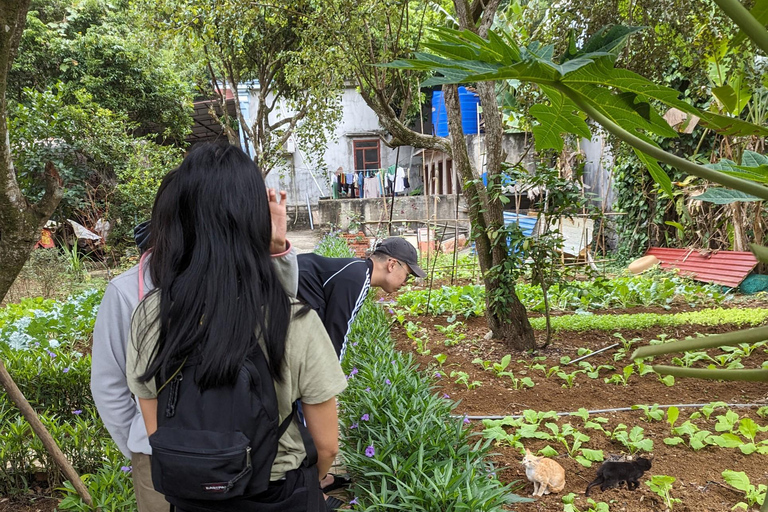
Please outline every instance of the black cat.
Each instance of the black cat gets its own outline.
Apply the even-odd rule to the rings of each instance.
[[[584,495],[588,496],[590,488],[599,484],[602,491],[620,485],[621,482],[626,482],[629,490],[637,489],[639,485],[639,479],[642,477],[643,473],[651,468],[651,460],[640,457],[632,462],[616,462],[612,461],[604,462],[597,471],[597,478],[589,484]]]

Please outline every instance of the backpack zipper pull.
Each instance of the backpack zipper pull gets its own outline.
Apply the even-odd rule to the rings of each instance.
[[[179,387],[180,382],[183,378],[183,374],[181,372],[170,382],[170,395],[167,403],[166,410],[166,418],[170,418],[174,416],[177,402],[178,401]]]

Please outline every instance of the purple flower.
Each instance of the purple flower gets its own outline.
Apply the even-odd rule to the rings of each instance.
[[[50,350],[46,349],[46,351],[51,358],[55,358],[56,356],[56,354]]]
[[[123,466],[120,468],[122,472],[127,473],[132,471],[132,466]]]
[[[371,456],[372,458],[375,454],[375,449],[373,445],[371,445],[367,447],[365,451],[365,455],[370,458]]]
[[[352,342],[352,346],[357,346],[358,344],[358,342],[354,342],[353,344]]]
[[[350,430],[358,428],[358,423],[353,423],[349,428]]]
[[[439,379],[443,377],[442,376],[439,372],[435,372],[434,377]]]
[[[61,371],[64,373],[68,373],[70,370],[70,368],[68,367],[65,368]]]
[[[81,413],[82,415],[82,410],[74,410],[72,413],[79,416]]]
[[[391,314],[395,314],[395,311],[391,308],[389,308],[388,311]]]
[[[364,390],[367,392],[371,392],[371,388],[369,387],[368,387]]]
[[[463,420],[464,425],[465,424],[469,424],[470,422],[469,418],[466,415]]]
[[[450,397],[447,393],[443,393],[443,396],[441,396],[445,399],[449,399]]]
[[[354,375],[358,373],[358,369],[355,367],[351,370],[350,375],[350,376]]]
[[[387,385],[391,385],[391,381],[387,378],[386,380],[385,378],[385,384]]]
[[[35,342],[34,347],[39,347],[40,345],[40,343],[39,342]]]
[[[361,418],[360,417],[361,421],[369,421],[369,414],[367,413],[365,414],[363,414]]]
[[[351,505],[357,505],[358,503],[358,501],[356,497],[352,499],[349,503]]]

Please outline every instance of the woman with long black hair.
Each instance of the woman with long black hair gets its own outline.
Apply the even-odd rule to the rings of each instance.
[[[325,510],[322,493],[306,491],[319,488],[318,474],[326,474],[338,451],[338,426],[335,396],[346,388],[346,380],[326,331],[314,311],[290,301],[278,280],[270,260],[271,224],[267,192],[259,170],[249,157],[235,146],[203,145],[192,151],[178,168],[165,177],[152,212],[151,277],[156,286],[138,306],[132,320],[126,370],[130,389],[137,396],[151,440],[158,429],[158,395],[184,368],[184,387],[193,379],[200,396],[234,388],[246,362],[264,357],[275,391],[280,425],[288,428],[278,436],[277,454],[269,472],[269,487],[258,493],[227,500],[177,500],[166,491],[166,499],[185,512],[216,510],[278,511]],[[301,400],[306,425],[317,452],[317,464],[308,469],[307,456],[314,449],[305,446],[300,422],[291,420],[297,400]],[[266,461],[251,460],[248,448],[248,469],[254,474]],[[153,463],[153,478],[156,488],[166,475],[156,475]],[[218,418],[204,418],[203,423],[215,426]],[[166,416],[171,405],[160,403]],[[189,363],[195,362],[194,371],[187,372]],[[182,408],[185,401],[181,400],[173,408]],[[194,413],[205,416],[205,409]]]

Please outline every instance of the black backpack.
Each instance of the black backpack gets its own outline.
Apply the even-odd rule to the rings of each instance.
[[[171,378],[158,383],[157,431],[148,438],[153,451],[151,459],[152,478],[155,489],[166,496],[171,503],[182,509],[197,509],[208,504],[215,509],[236,510],[235,504],[265,492],[270,487],[270,471],[277,453],[278,441],[296,415],[297,403],[293,407],[293,413],[279,425],[277,398],[265,356],[259,347],[241,368],[234,386],[199,390],[195,376],[200,364],[200,358],[188,358]],[[314,466],[317,460],[314,445],[303,423],[299,422],[308,456],[304,467]]]

